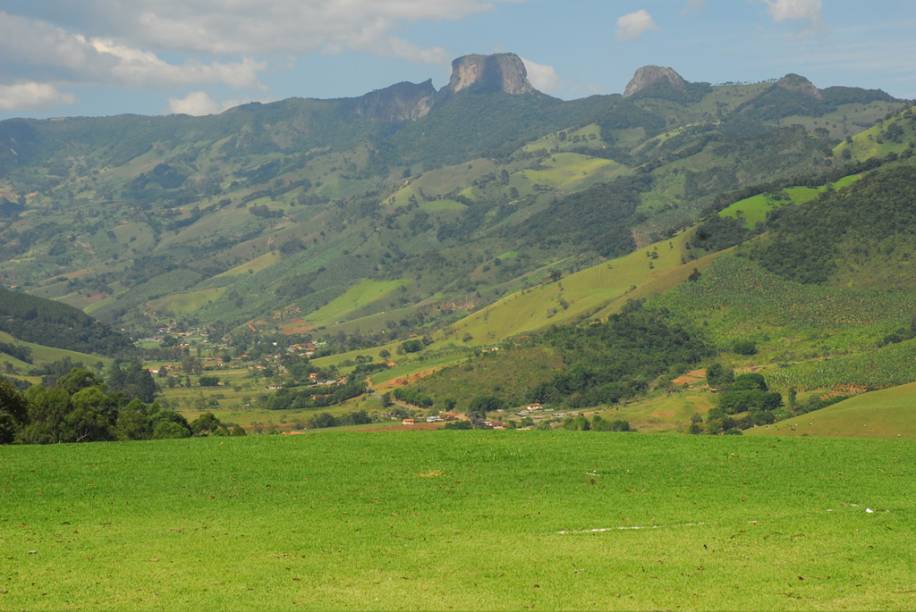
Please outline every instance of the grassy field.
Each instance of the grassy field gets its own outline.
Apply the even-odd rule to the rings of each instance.
[[[300,436],[0,448],[0,609],[244,609],[257,608],[494,609],[647,609],[670,608],[762,609],[913,609],[916,551],[911,544],[916,533],[916,445],[910,441],[684,437],[562,432],[406,432],[402,433],[323,433]]]
[[[859,181],[865,174],[856,174],[841,178],[828,186],[816,187],[795,186],[784,189],[782,194],[760,194],[735,202],[720,212],[720,216],[744,219],[745,227],[752,228],[766,220],[767,214],[780,207],[790,204],[802,204],[812,201],[830,188],[837,190],[843,189]]]
[[[556,282],[548,283],[511,294],[454,324],[446,338],[456,341],[470,337],[469,344],[484,344],[493,343],[516,335],[574,321],[579,318],[601,312],[604,317],[618,309],[630,299],[642,298],[675,285],[687,278],[694,268],[704,268],[712,259],[682,264],[684,244],[690,233],[685,232],[670,240],[650,245],[623,257],[611,260],[569,275]]]
[[[854,397],[824,409],[777,423],[773,425],[752,430],[755,434],[770,435],[868,437],[890,438],[897,437],[916,439],[916,382]]]
[[[77,363],[81,363],[90,368],[99,362],[103,363],[107,367],[112,359],[102,356],[89,354],[46,346],[34,343],[22,341],[5,332],[0,332],[0,342],[24,346],[31,350],[32,364],[26,363],[10,355],[0,352],[0,367],[8,363],[19,372],[27,371],[35,367],[47,364],[67,358]]]
[[[368,305],[385,297],[406,283],[400,280],[383,281],[366,279],[356,284],[339,296],[321,308],[310,314],[306,317],[307,321],[317,326],[326,325],[341,320],[351,313],[355,312]]]

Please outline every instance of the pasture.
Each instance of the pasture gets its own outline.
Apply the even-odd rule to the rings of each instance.
[[[915,607],[916,443],[905,441],[753,438],[557,432],[320,433],[293,437],[214,438],[167,441],[0,448],[0,609],[248,609],[252,608],[373,609],[643,609],[672,608],[771,609],[775,608],[904,609]]]
[[[791,204],[803,204],[813,200],[830,189],[837,190],[845,189],[859,181],[865,175],[860,173],[844,177],[828,185],[817,187],[796,186],[787,188],[778,193],[759,194],[737,201],[721,211],[719,216],[742,219],[747,228],[753,228],[758,224],[764,222],[768,214],[779,207]]]
[[[897,437],[916,439],[916,382],[854,397],[829,407],[768,426],[752,430],[756,435],[866,437],[892,438]]]

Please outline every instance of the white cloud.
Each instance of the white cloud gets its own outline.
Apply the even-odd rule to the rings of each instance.
[[[222,111],[223,107],[207,93],[202,91],[190,92],[187,96],[180,98],[169,98],[169,111],[176,114],[185,114],[195,116],[200,116],[216,114]]]
[[[76,99],[71,95],[60,91],[53,85],[45,83],[31,82],[21,82],[8,85],[0,84],[0,110],[5,112],[31,109],[59,104],[72,104]]]
[[[26,76],[51,81],[101,83],[136,86],[177,86],[206,83],[219,83],[237,87],[252,87],[258,84],[257,73],[265,68],[265,64],[246,58],[238,62],[215,62],[205,63],[193,60],[179,64],[169,63],[152,53],[109,39],[76,34],[42,21],[16,16],[0,11],[0,54],[4,59],[0,66],[0,79],[12,80]]]
[[[551,92],[556,90],[560,81],[559,76],[553,66],[541,64],[525,58],[522,58],[528,74],[528,78],[532,85],[537,89],[544,92]]]
[[[617,21],[617,37],[622,40],[634,40],[638,38],[647,31],[658,29],[658,27],[650,13],[644,9],[642,9],[619,17]]]
[[[4,6],[0,11],[0,80],[6,89],[23,82],[47,84],[32,97],[52,98],[58,87],[73,83],[98,84],[144,88],[194,88],[195,94],[170,100],[170,106],[192,112],[208,112],[221,105],[198,95],[208,85],[225,85],[242,90],[263,90],[258,76],[267,69],[267,57],[279,64],[306,53],[336,53],[358,51],[423,63],[447,65],[450,55],[439,46],[420,46],[398,35],[401,28],[414,23],[459,19],[492,9],[498,3],[518,3],[526,0],[80,0],[43,0],[36,4],[20,3],[15,10]]]
[[[43,0],[42,4],[57,9],[42,12],[67,29],[92,29],[85,35],[115,40],[131,46],[156,50],[222,55],[298,54],[317,51],[331,53],[356,50],[398,57],[418,62],[441,63],[447,59],[444,51],[436,47],[423,49],[396,36],[396,32],[402,25],[428,21],[454,20],[489,10],[499,3],[517,3],[524,0],[134,0],[82,0],[78,13],[71,8],[72,0]]]
[[[805,20],[815,24],[819,23],[821,19],[822,9],[822,0],[764,0],[768,7],[769,12],[774,21],[779,22],[793,20]]]
[[[218,114],[235,107],[254,102],[267,103],[274,101],[270,98],[233,98],[219,101],[210,96],[206,91],[193,91],[183,97],[175,98],[169,98],[168,105],[168,112],[176,114],[185,114],[193,116],[201,116]]]

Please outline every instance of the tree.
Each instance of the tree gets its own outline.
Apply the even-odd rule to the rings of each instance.
[[[100,382],[94,374],[85,368],[80,367],[73,369],[67,374],[58,380],[57,385],[65,390],[72,395],[83,389],[98,385]]]
[[[220,378],[215,376],[201,376],[198,381],[201,387],[215,387],[219,386],[220,382]]]
[[[0,379],[0,444],[10,443],[15,439],[17,432],[24,427],[28,420],[28,404],[25,398],[7,381]]]
[[[735,341],[733,345],[733,351],[740,355],[749,356],[757,354],[758,350],[756,345],[753,341],[745,340]]]
[[[714,363],[707,368],[707,382],[710,387],[714,388],[718,388],[729,385],[734,382],[734,371],[730,368],[728,368],[719,363]]]
[[[150,438],[152,433],[152,424],[150,421],[147,406],[138,400],[135,399],[126,406],[119,410],[115,428],[117,438],[120,440],[140,440]]]
[[[152,402],[155,398],[157,389],[154,379],[147,369],[140,363],[136,361],[123,364],[119,361],[114,361],[111,366],[107,382],[110,389],[123,394],[129,399],[137,398],[146,403]]]
[[[116,413],[116,407],[113,399],[105,395],[100,387],[90,387],[79,391],[71,397],[72,408],[64,418],[64,426],[61,432],[61,440],[71,442],[113,440],[115,436],[112,426],[113,417]]]
[[[487,412],[495,411],[505,407],[505,402],[500,398],[493,396],[478,396],[471,401],[467,412],[468,417],[472,419],[485,419]]]

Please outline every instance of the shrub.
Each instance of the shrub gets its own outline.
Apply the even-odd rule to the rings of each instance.
[[[757,354],[758,350],[756,344],[752,341],[740,340],[733,343],[733,352],[734,352],[740,355],[749,356]]]

